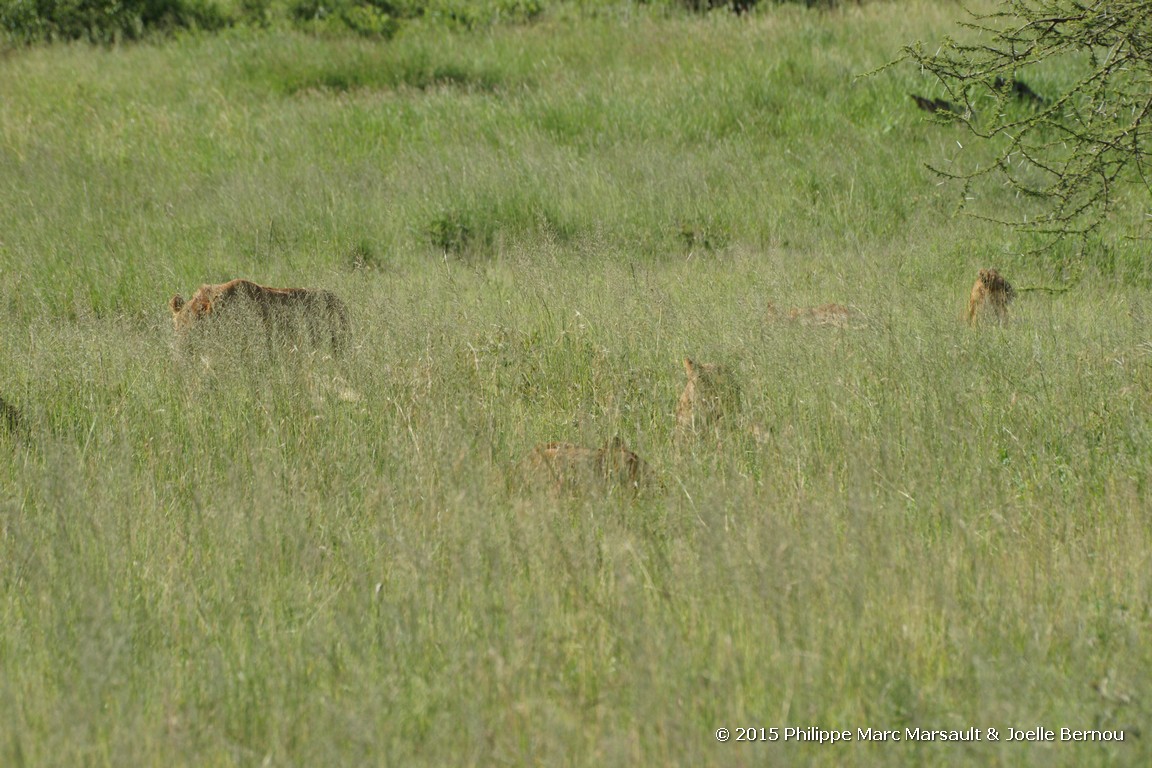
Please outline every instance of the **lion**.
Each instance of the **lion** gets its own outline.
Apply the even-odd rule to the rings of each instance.
[[[256,320],[270,349],[274,340],[293,341],[306,335],[313,345],[320,346],[326,341],[330,343],[333,353],[338,355],[346,348],[350,334],[347,308],[342,300],[333,293],[326,290],[266,287],[243,279],[237,279],[221,284],[205,284],[187,301],[178,294],[173,296],[169,304],[178,338],[186,338],[193,330],[205,327],[207,322],[227,318],[243,324]]]
[[[826,326],[842,328],[862,328],[865,324],[865,318],[860,311],[840,304],[830,303],[819,306],[802,308],[792,307],[786,318],[801,325],[812,326]],[[779,319],[780,311],[773,305],[769,303],[768,314],[770,319]]]
[[[608,490],[621,488],[636,492],[650,483],[652,473],[646,462],[626,447],[620,437],[614,437],[601,448],[592,448],[561,442],[540,444],[533,448],[521,463],[522,473],[529,484],[545,485],[555,493],[575,492],[583,488],[598,488]]]
[[[1008,306],[1016,294],[1016,290],[996,269],[981,269],[971,290],[968,311],[968,325],[975,325],[979,315],[985,314],[990,307],[999,325],[1008,322]]]
[[[687,377],[687,381],[678,403],[676,413],[676,438],[680,440],[701,434],[707,430],[715,430],[724,419],[740,408],[740,390],[731,372],[724,366],[717,364],[703,364],[686,357],[683,362]]]

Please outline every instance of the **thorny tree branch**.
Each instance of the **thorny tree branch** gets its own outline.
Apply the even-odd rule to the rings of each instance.
[[[921,42],[905,47],[899,61],[911,60],[936,77],[959,109],[954,118],[994,149],[994,162],[973,168],[952,170],[929,166],[942,177],[962,183],[962,203],[978,185],[998,182],[1043,203],[1040,216],[1009,221],[975,213],[1030,232],[1050,236],[1050,242],[1069,236],[1084,236],[1097,230],[1115,203],[1120,188],[1134,186],[1152,199],[1152,177],[1147,164],[1152,145],[1152,0],[1005,0],[1002,11],[974,15],[960,25],[977,36],[978,42],[962,43],[946,38],[936,53],[928,53]],[[1064,92],[1031,100],[1032,108],[1023,110],[1012,102],[1022,95],[1016,74],[1032,65],[1068,56],[1084,58],[1085,74]]]

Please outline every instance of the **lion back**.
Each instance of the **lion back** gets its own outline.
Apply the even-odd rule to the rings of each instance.
[[[975,323],[978,314],[982,313],[985,308],[990,306],[995,315],[998,322],[1005,323],[1008,319],[1008,304],[1016,297],[1016,289],[995,269],[981,269],[970,293],[968,312],[968,321],[970,325]]]
[[[288,288],[270,288],[240,278],[223,284],[205,284],[187,301],[177,294],[169,303],[177,332],[188,331],[209,317],[227,317],[240,326],[260,333],[270,345],[274,340],[287,342],[306,337],[315,346],[330,344],[335,355],[347,349],[350,336],[349,314],[345,304],[335,293],[320,289]]]

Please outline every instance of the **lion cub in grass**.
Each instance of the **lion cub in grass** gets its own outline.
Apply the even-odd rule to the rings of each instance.
[[[716,364],[699,363],[689,358],[684,358],[683,363],[687,377],[687,381],[678,403],[676,411],[676,439],[680,441],[710,432],[714,434],[720,424],[740,409],[741,392],[732,372],[722,365]]]
[[[975,325],[980,315],[993,314],[997,323],[1004,324],[1008,321],[1008,305],[1014,299],[1016,292],[1012,285],[995,269],[981,269],[971,290],[968,309],[968,325]]]
[[[636,492],[651,482],[651,471],[646,463],[635,453],[627,449],[620,437],[615,437],[600,448],[591,448],[563,442],[546,443],[536,446],[521,463],[522,473],[530,485],[545,486],[555,493],[574,493],[584,489],[607,489],[623,488]]]

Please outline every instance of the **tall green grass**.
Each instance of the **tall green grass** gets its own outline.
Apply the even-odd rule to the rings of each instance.
[[[772,7],[747,18],[553,13],[534,26],[464,35],[414,23],[387,45],[251,30],[106,51],[60,45],[10,54],[0,81],[0,206],[9,214],[0,242],[0,395],[22,409],[26,431],[0,437],[0,757],[2,765],[496,764],[1139,765],[1147,762],[1152,630],[1149,505],[1152,369],[1147,271],[1126,212],[1086,261],[1024,258],[1029,243],[981,221],[952,216],[953,199],[922,166],[968,140],[955,128],[926,122],[906,94],[931,87],[903,69],[860,80],[911,39],[942,35],[960,12],[952,3],[872,4],[828,14]],[[168,296],[233,277],[334,289],[353,307],[354,349],[340,361],[308,348],[244,362],[228,350],[184,360],[172,351]],[[1126,728],[1124,744],[719,744],[716,727],[1025,728]],[[537,443],[557,439],[597,446],[617,434],[652,465],[659,482],[638,494],[547,495],[516,483],[517,462]],[[718,439],[675,446],[672,427],[684,356],[730,364],[741,382],[742,406]],[[1023,293],[1008,328],[962,326],[967,289],[979,267],[998,266],[1018,285],[1072,285],[1067,294]],[[860,308],[868,327],[854,330],[794,326],[769,311],[833,301]],[[1043,72],[1052,88],[1075,73]]]

